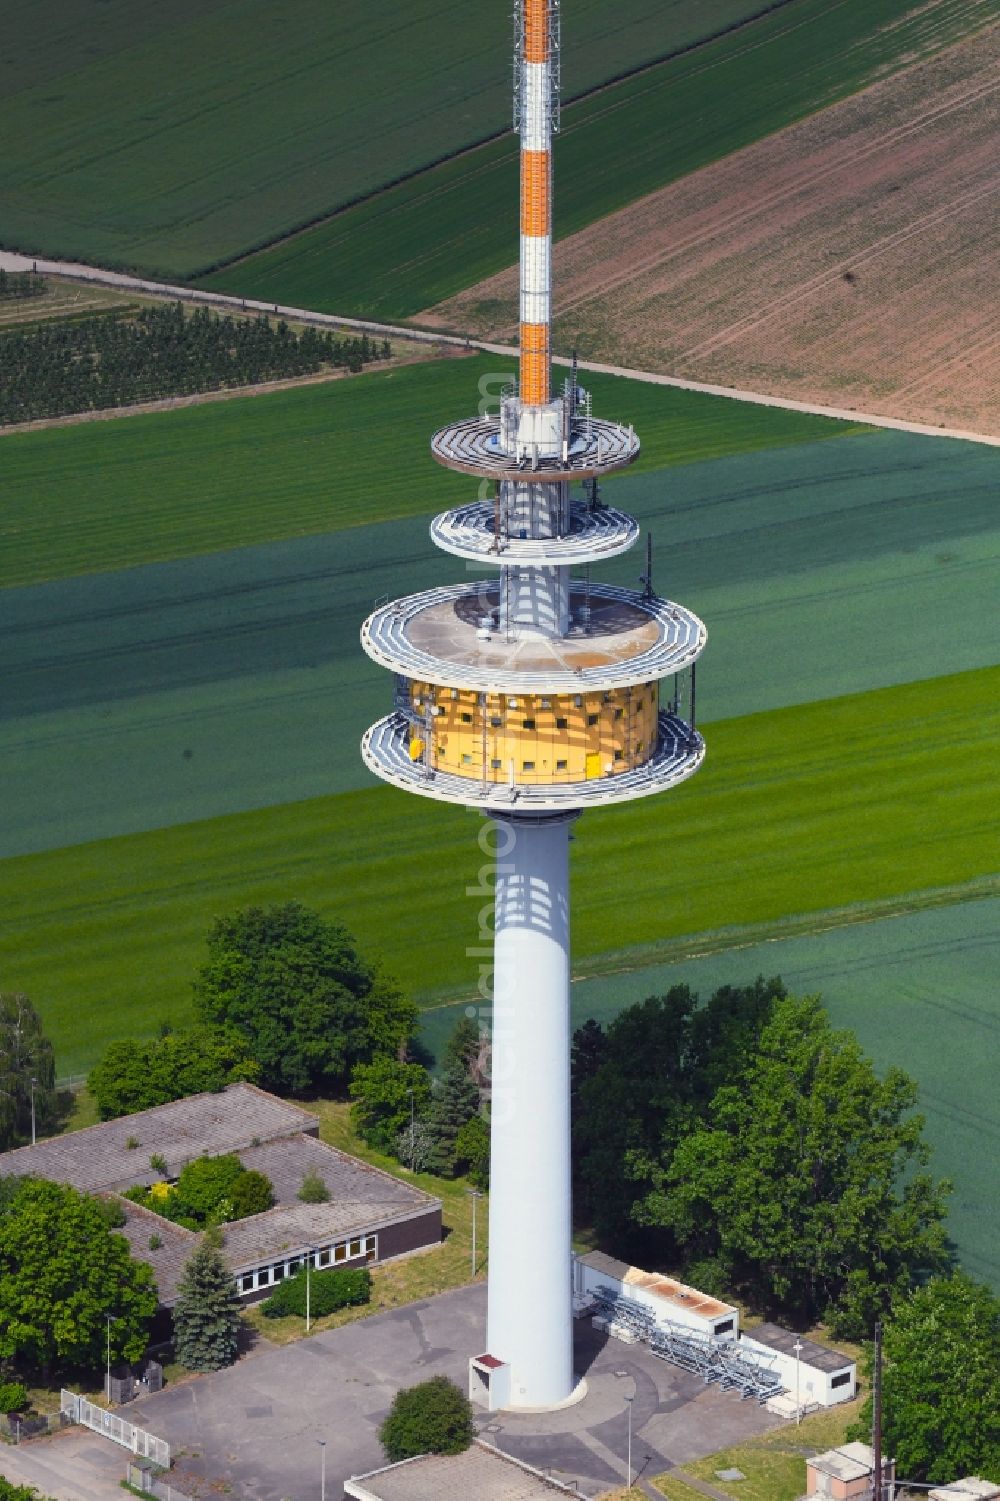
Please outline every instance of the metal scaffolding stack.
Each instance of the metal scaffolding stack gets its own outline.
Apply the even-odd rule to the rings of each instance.
[[[740,1347],[739,1340],[718,1338],[672,1321],[656,1320],[650,1312],[632,1300],[620,1296],[608,1285],[596,1289],[594,1313],[605,1320],[610,1331],[623,1330],[630,1338],[643,1341],[656,1356],[700,1376],[707,1383],[717,1383],[722,1389],[738,1391],[744,1400],[754,1399],[762,1405],[785,1390],[776,1371],[758,1359],[750,1358]]]
[[[433,519],[431,537],[442,550],[497,573],[491,580],[429,590],[377,606],[361,628],[362,645],[371,658],[394,674],[394,711],[371,727],[361,743],[365,762],[378,777],[418,795],[476,808],[491,818],[496,853],[488,1355],[475,1361],[490,1406],[554,1407],[574,1397],[570,1244],[569,995],[569,830],[581,811],[656,794],[690,777],[703,762],[704,744],[694,725],[695,664],[705,645],[705,626],[690,610],[654,594],[649,565],[642,592],[591,580],[591,566],[633,547],[640,532],[633,518],[601,502],[598,481],[635,461],[640,443],[631,426],[598,418],[574,371],[555,394],[550,373],[552,141],[558,98],[558,0],[520,0],[515,34],[516,122],[521,137],[520,378],[505,389],[496,414],[452,421],[433,435],[430,452],[440,465],[479,480],[479,495]],[[660,679],[673,685],[661,703]],[[628,882],[625,852],[619,877]]]

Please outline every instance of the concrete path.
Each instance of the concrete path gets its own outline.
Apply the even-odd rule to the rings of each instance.
[[[84,1429],[72,1428],[60,1434],[24,1443],[18,1446],[0,1445],[0,1475],[15,1484],[34,1486],[43,1497],[61,1501],[122,1501],[121,1481],[125,1478],[128,1454],[125,1449]]]
[[[519,356],[517,347],[405,326],[320,313],[311,310],[154,281],[79,263],[47,260],[0,250],[0,268],[10,271],[31,270],[109,286],[222,307],[275,314],[302,323],[349,329],[432,344],[450,344],[511,358]],[[866,412],[797,401],[746,390],[681,379],[657,373],[580,360],[579,369],[756,404],[928,436],[949,437],[1000,448],[1000,437],[906,421]],[[570,360],[554,356],[553,364],[569,366]]]

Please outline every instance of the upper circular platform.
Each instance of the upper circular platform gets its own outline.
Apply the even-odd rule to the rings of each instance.
[[[430,526],[430,537],[439,548],[461,558],[487,564],[533,566],[581,565],[617,555],[630,549],[639,537],[639,526],[634,517],[608,506],[593,507],[576,500],[571,505],[569,533],[559,538],[535,539],[496,535],[496,507],[490,502],[477,501],[442,513],[435,517]]]
[[[437,431],[431,439],[432,456],[444,466],[465,474],[502,480],[556,482],[595,477],[626,467],[638,457],[641,445],[633,430],[612,422],[591,419],[586,427],[575,432],[565,452],[555,457],[519,458],[506,450],[501,441],[501,421],[499,417],[478,417],[450,424]]]
[[[396,712],[380,720],[367,731],[362,740],[362,756],[369,769],[384,780],[405,790],[441,801],[510,813],[581,809],[630,801],[666,790],[696,773],[705,756],[703,738],[683,721],[668,712],[659,715],[657,750],[649,760],[631,771],[575,782],[510,785],[507,781],[491,782],[430,769],[412,759],[409,750],[412,726],[404,715]]]
[[[579,692],[584,688],[609,689],[656,680],[687,668],[701,654],[708,634],[698,616],[673,602],[604,584],[573,587],[570,600],[574,624],[567,635],[511,634],[495,627],[500,598],[498,584],[443,587],[408,596],[375,610],[360,629],[363,648],[376,662],[403,676],[444,686],[464,687],[483,692]]]

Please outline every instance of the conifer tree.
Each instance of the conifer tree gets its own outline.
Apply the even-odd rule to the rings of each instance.
[[[179,1297],[174,1312],[175,1354],[180,1363],[191,1370],[205,1372],[215,1371],[233,1363],[237,1354],[240,1323],[238,1299],[233,1278],[221,1255],[218,1235],[208,1234],[187,1263],[179,1285]]]
[[[454,1061],[447,1065],[436,1086],[425,1120],[431,1144],[426,1161],[426,1170],[442,1176],[454,1176],[456,1169],[458,1135],[462,1128],[478,1112],[480,1103],[479,1091],[462,1061]]]

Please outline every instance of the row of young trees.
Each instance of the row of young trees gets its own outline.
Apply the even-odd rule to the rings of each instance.
[[[10,272],[0,267],[0,300],[23,300],[43,295],[49,285],[43,277],[29,272]]]
[[[329,332],[309,327],[295,333],[282,319],[224,317],[204,307],[187,314],[181,302],[144,308],[135,315],[102,314],[75,321],[52,321],[28,330],[0,332],[0,423],[11,424],[40,418],[128,405],[144,401],[309,374],[334,366],[357,372],[365,365],[391,356],[390,344],[363,335],[340,338]]]

